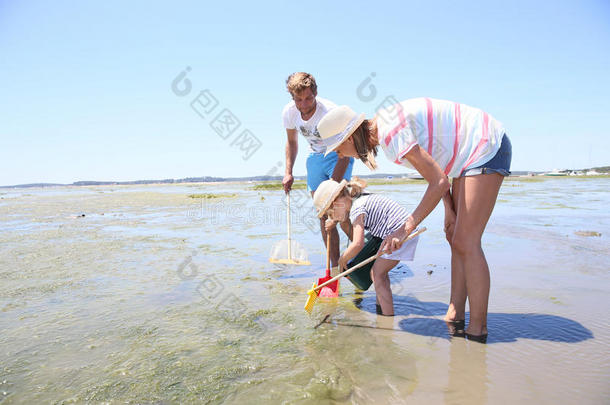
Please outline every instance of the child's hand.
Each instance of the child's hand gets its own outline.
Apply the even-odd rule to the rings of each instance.
[[[335,228],[337,223],[338,222],[329,218],[328,218],[325,223],[325,230],[328,232]]]
[[[338,265],[339,267],[339,271],[342,272],[347,269],[348,260],[347,259],[344,254],[339,258]]]

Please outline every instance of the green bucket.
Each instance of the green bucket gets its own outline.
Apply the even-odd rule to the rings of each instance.
[[[361,251],[348,263],[348,269],[375,255],[378,251],[382,243],[383,239],[373,236],[368,232],[365,236],[365,244]],[[372,282],[370,275],[370,271],[376,261],[373,261],[346,276],[356,288],[366,291],[371,286]]]

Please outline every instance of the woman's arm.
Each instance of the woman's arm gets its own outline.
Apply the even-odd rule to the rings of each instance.
[[[333,173],[331,177],[334,181],[341,182],[348,167],[350,162],[350,158],[346,157],[342,157],[344,158],[338,158],[334,168]]]
[[[424,178],[428,182],[428,186],[419,204],[407,219],[404,225],[392,234],[388,235],[382,244],[381,248],[391,252],[401,247],[400,241],[413,232],[418,225],[429,215],[439,202],[444,195],[450,190],[450,183],[447,177],[443,172],[440,167],[428,153],[416,144],[405,156],[409,162]]]

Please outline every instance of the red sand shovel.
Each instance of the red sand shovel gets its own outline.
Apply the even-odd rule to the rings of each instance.
[[[325,277],[318,279],[318,286],[325,282],[331,279],[330,258],[330,232],[327,232],[326,255],[326,273]],[[321,289],[319,296],[322,297],[338,297],[338,287],[339,280],[331,283]]]

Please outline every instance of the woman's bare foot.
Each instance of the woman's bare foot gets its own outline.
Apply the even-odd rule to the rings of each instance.
[[[487,343],[488,332],[486,326],[478,326],[470,324],[465,332],[465,337],[469,340],[484,344]]]
[[[469,324],[468,327],[465,332],[466,334],[474,336],[478,336],[487,335],[488,333],[487,328],[483,326],[481,327],[476,328]]]
[[[464,311],[460,312],[459,313],[451,303],[444,318],[442,319],[446,322],[450,322],[463,321],[465,318],[465,313]]]

